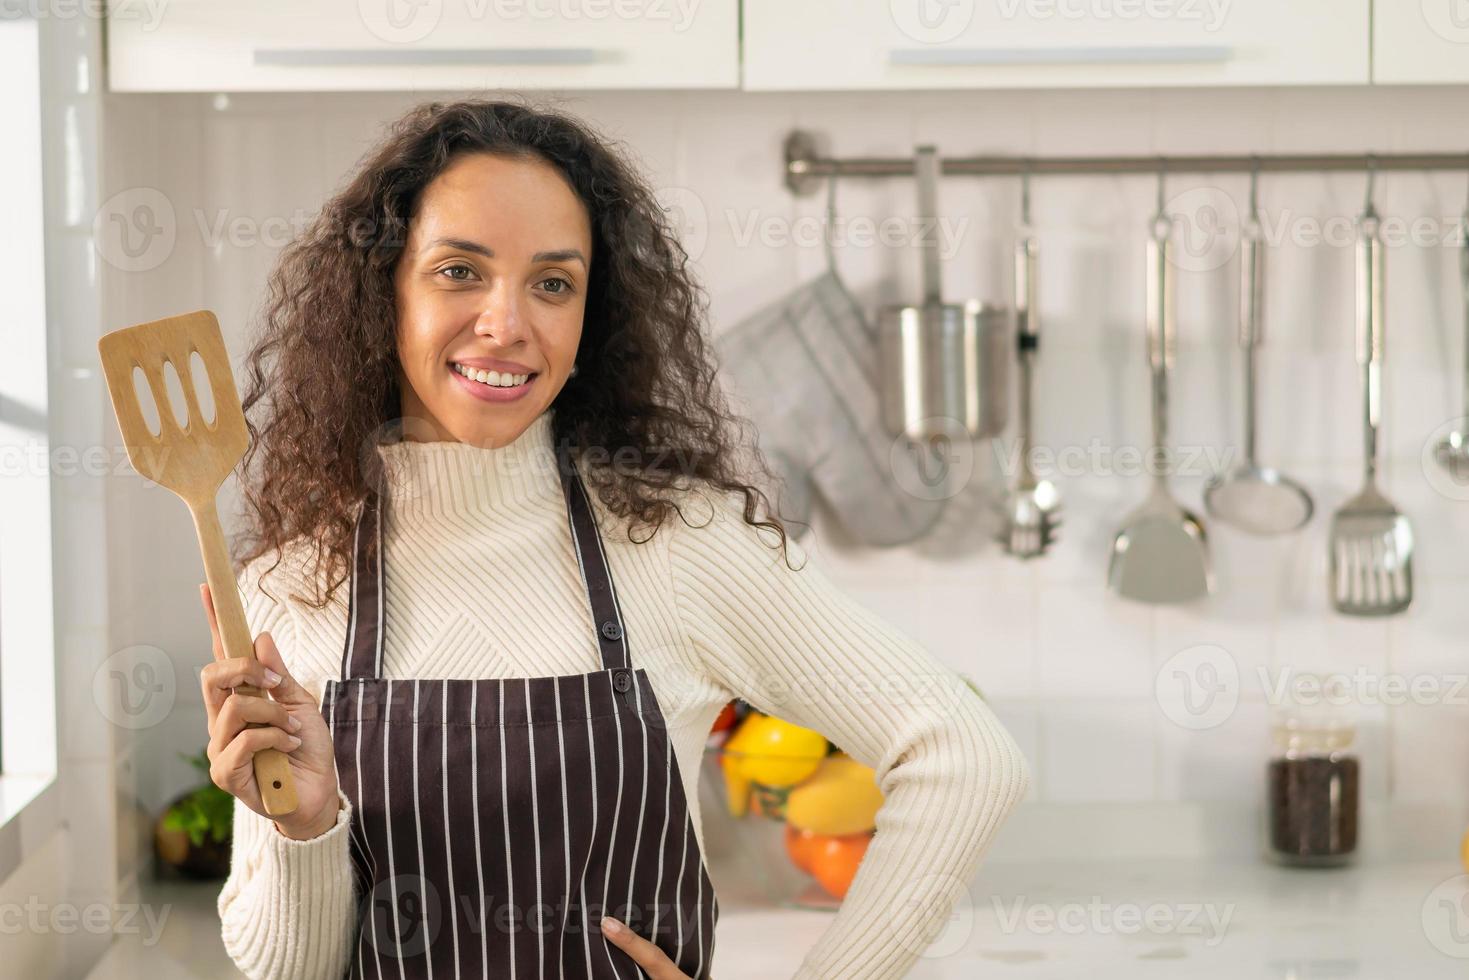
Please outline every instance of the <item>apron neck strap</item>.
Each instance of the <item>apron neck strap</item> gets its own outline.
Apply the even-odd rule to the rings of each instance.
[[[385,634],[385,606],[383,564],[381,498],[377,491],[369,490],[362,504],[354,530],[352,568],[349,590],[348,623],[342,661],[342,679],[381,677]]]
[[[349,594],[348,624],[342,659],[342,679],[381,677],[386,623],[383,564],[385,515],[388,497],[385,486],[381,493],[368,489],[354,528],[352,567]],[[631,661],[620,609],[590,500],[568,447],[558,443],[556,454],[573,544],[588,597],[603,669],[631,668]]]
[[[557,443],[558,470],[561,477],[572,538],[584,584],[587,591],[603,667],[609,670],[632,667],[619,605],[593,509],[585,487],[568,448],[562,443]]]

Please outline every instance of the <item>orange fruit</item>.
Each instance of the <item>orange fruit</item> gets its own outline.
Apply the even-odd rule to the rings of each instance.
[[[810,864],[810,871],[824,890],[837,899],[843,899],[849,889],[872,838],[871,833],[845,836],[828,836],[814,835],[806,851]]]
[[[784,839],[786,852],[793,865],[800,870],[807,873],[811,873],[811,856],[810,852],[817,839],[817,835],[800,829],[787,823],[785,830]]]
[[[724,706],[711,727],[711,735],[726,731],[734,727],[737,719],[736,711],[734,702],[730,702]]]

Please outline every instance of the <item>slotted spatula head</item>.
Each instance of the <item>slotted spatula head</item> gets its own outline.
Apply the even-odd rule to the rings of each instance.
[[[211,311],[203,310],[125,328],[105,335],[98,344],[110,394],[129,459],[138,472],[193,504],[212,498],[239,461],[248,445],[248,432],[217,318]],[[187,423],[180,429],[170,405],[164,378],[164,363],[172,362],[185,396]],[[211,388],[214,417],[211,423],[201,410],[189,359],[195,351],[200,355]],[[141,368],[151,390],[161,426],[157,435],[150,430],[134,386],[134,368]]]
[[[1385,616],[1400,613],[1410,606],[1413,594],[1412,563],[1414,539],[1410,521],[1376,489],[1375,484],[1369,483],[1364,490],[1337,511],[1333,518],[1330,531],[1329,566],[1330,595],[1333,607],[1341,613],[1359,616]]]
[[[216,506],[218,488],[238,464],[248,444],[248,431],[218,321],[212,312],[203,310],[116,330],[99,339],[99,353],[115,413],[129,458],[137,472],[184,499],[192,513],[224,654],[229,657],[254,657],[253,642]],[[274,818],[294,813],[299,803],[289,759],[280,749],[268,748],[255,751],[252,762],[265,811]],[[134,371],[142,370],[158,417],[159,433],[150,430],[134,384]],[[190,358],[198,353],[210,388],[213,419],[204,416]],[[165,378],[165,365],[171,363],[186,401],[182,412],[174,412]],[[239,684],[234,691],[251,696],[263,696],[254,685]],[[248,727],[261,727],[264,722],[249,722]]]

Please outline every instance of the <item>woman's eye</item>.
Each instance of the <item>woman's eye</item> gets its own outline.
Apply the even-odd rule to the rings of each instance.
[[[572,290],[572,283],[564,277],[556,276],[544,280],[542,284],[558,284],[559,288],[548,290],[554,295],[564,294]]]
[[[474,270],[467,265],[459,264],[442,269],[440,274],[446,274],[451,280],[458,281],[468,281],[468,275],[472,275]],[[461,272],[469,274],[465,276],[449,275],[447,274]]]

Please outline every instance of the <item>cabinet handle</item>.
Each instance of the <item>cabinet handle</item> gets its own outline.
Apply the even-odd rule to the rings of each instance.
[[[1169,46],[1093,47],[1007,48],[953,48],[889,49],[889,63],[896,66],[975,66],[1199,63],[1219,63],[1232,59],[1233,49],[1227,46],[1189,45]]]
[[[472,65],[587,65],[597,61],[598,51],[590,48],[475,48],[471,49],[415,48],[405,46],[389,48],[254,48],[253,59],[255,65],[295,67]]]

